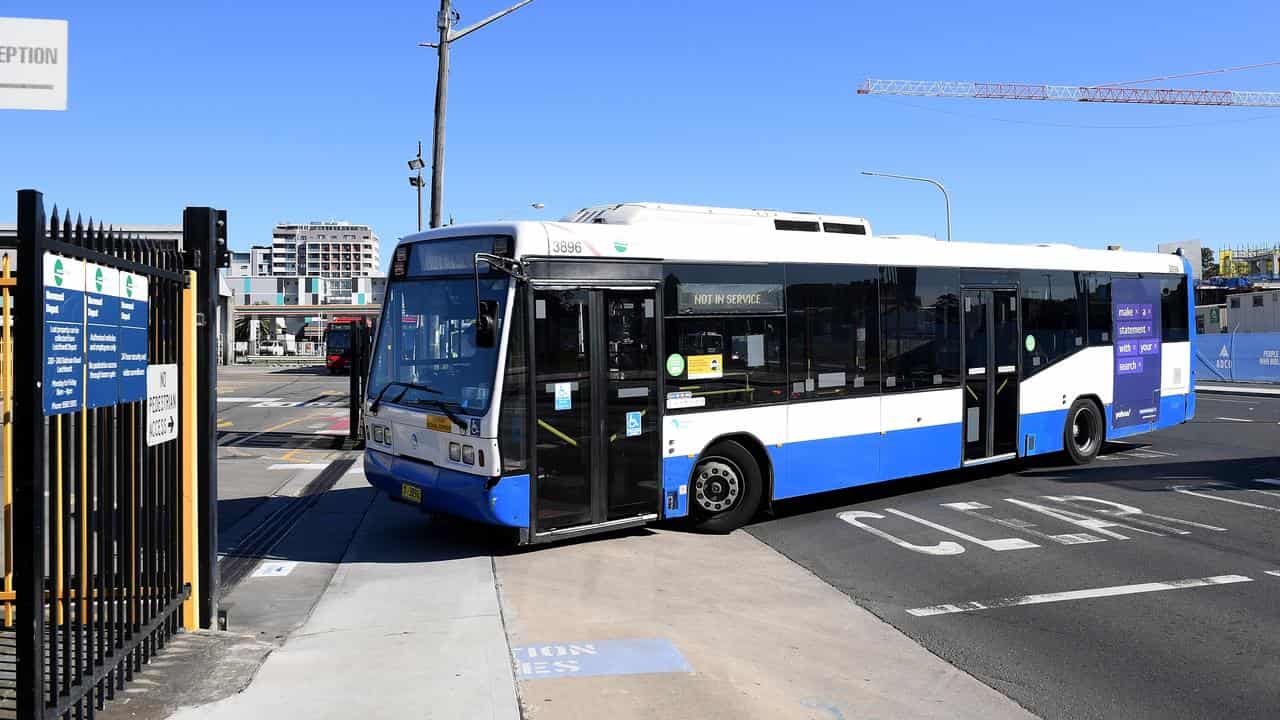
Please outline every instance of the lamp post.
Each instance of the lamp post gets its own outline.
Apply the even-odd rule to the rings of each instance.
[[[949,195],[946,189],[941,183],[934,179],[871,171],[862,171],[862,174],[868,176],[885,177],[897,179],[923,182],[930,183],[939,189],[943,193],[946,213],[947,241],[951,241],[951,223]]]
[[[417,231],[422,232],[422,189],[424,185],[422,174],[421,172],[425,165],[422,159],[422,143],[419,139],[417,154],[415,158],[408,161],[408,166],[411,171],[416,171],[416,175],[409,176],[409,182],[412,187],[416,188],[417,194]]]
[[[438,68],[435,98],[431,184],[430,225],[433,229],[441,225],[444,162],[445,121],[447,106],[449,52],[451,43],[517,10],[534,0],[523,0],[460,31],[453,31],[453,25],[460,18],[452,6],[452,0],[441,0],[437,23],[439,38],[436,43],[422,42],[418,46],[436,48],[438,55]]]
[[[505,219],[512,214],[518,211],[518,208],[505,211],[496,219],[500,221]],[[534,210],[541,210],[545,208],[545,204],[540,202],[530,203],[529,207]]]

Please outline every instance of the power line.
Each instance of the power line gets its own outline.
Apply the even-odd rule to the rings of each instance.
[[[1246,65],[1176,74],[1142,79],[1096,85],[1092,87],[1115,87],[1129,85],[1145,84],[1160,81],[1210,75],[1257,69],[1267,67],[1280,66],[1280,60]]]

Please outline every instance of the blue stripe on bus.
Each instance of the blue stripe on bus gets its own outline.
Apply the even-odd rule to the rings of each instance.
[[[1068,409],[1064,408],[1049,411],[1025,414],[1021,417],[1020,432],[1022,439],[1019,449],[1020,455],[1033,456],[1062,451],[1064,449],[1063,438]],[[1034,437],[1034,442],[1028,442],[1028,437]],[[1030,445],[1034,445],[1034,449],[1028,450]]]
[[[882,480],[888,480],[958,468],[961,464],[963,428],[961,423],[949,424],[887,432],[882,438],[878,478]]]
[[[663,461],[663,518],[676,518],[688,516],[688,499],[687,486],[695,459],[683,455],[666,457]],[[672,510],[668,505],[668,499],[674,492],[676,500],[676,507]],[[686,485],[686,494],[680,494],[679,490],[681,485]]]
[[[782,499],[871,483],[879,480],[879,469],[881,437],[878,433],[788,443],[778,450],[773,492],[773,499]]]
[[[385,491],[394,498],[402,498],[402,485],[407,483],[421,490],[422,496],[421,508],[427,511],[451,515],[491,524],[518,527],[529,527],[529,475],[505,476],[491,489],[486,489],[488,478],[439,467],[426,463],[373,450],[366,450],[364,466],[366,477],[371,485]]]

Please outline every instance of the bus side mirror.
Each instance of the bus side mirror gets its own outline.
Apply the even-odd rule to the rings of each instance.
[[[498,307],[497,300],[480,300],[478,307],[478,312],[476,320],[476,347],[487,348],[494,347],[496,343],[497,311]]]

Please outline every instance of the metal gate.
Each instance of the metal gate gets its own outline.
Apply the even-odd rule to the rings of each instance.
[[[180,628],[207,626],[217,579],[200,588],[211,558],[210,498],[216,495],[216,476],[199,451],[197,409],[207,418],[214,412],[208,400],[198,401],[198,307],[196,266],[207,272],[211,264],[193,249],[213,246],[213,237],[188,237],[191,227],[211,228],[225,215],[209,208],[188,208],[182,246],[134,239],[55,209],[47,217],[41,193],[26,189],[18,193],[18,244],[15,307],[4,302],[4,368],[18,382],[4,381],[4,405],[16,460],[13,475],[5,473],[6,499],[12,482],[12,534],[4,545],[12,563],[12,578],[6,562],[4,623],[11,626],[16,650],[16,711],[21,720],[91,715],[125,686]],[[215,282],[207,273],[198,283]]]

